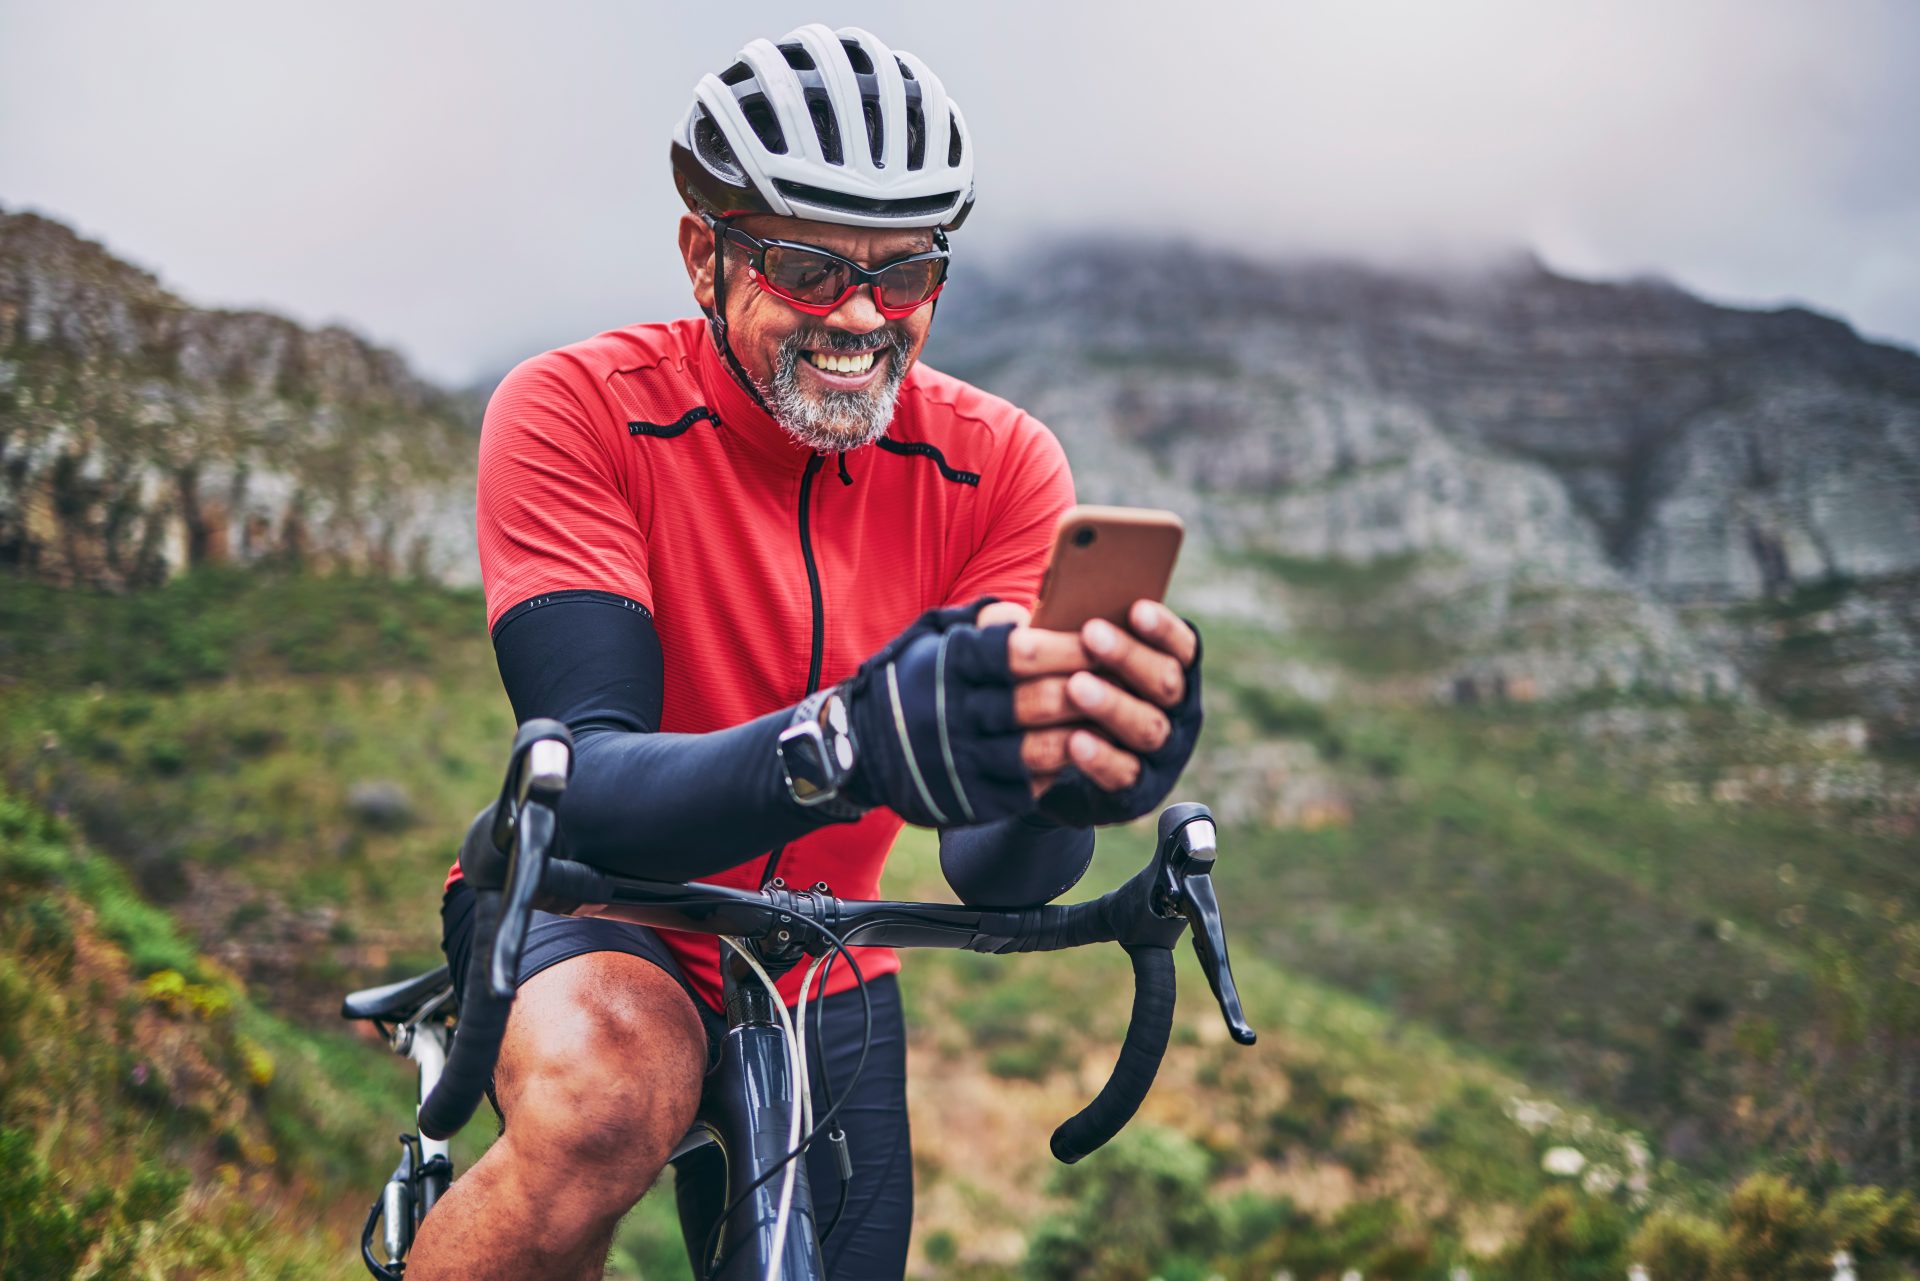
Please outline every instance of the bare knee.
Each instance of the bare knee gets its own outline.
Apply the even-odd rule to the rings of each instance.
[[[650,1187],[695,1116],[706,1059],[706,1034],[688,996],[670,976],[645,960],[619,953],[593,953],[558,964],[525,983],[515,1004],[496,1079],[509,1144],[518,1160],[538,1163],[555,1186],[569,1185],[590,1217],[619,1217]]]

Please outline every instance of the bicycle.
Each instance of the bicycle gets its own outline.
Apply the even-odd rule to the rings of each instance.
[[[682,1197],[682,1227],[694,1273],[711,1281],[816,1281],[824,1275],[819,1241],[832,1232],[839,1214],[820,1232],[802,1157],[815,1141],[835,1141],[833,1100],[816,1120],[805,1051],[808,995],[821,968],[841,958],[852,968],[864,1003],[868,993],[848,943],[1009,953],[1117,942],[1130,954],[1135,978],[1132,1014],[1113,1073],[1091,1103],[1055,1129],[1049,1145],[1057,1159],[1072,1164],[1105,1144],[1134,1116],[1156,1076],[1171,1030],[1176,992],[1172,948],[1190,924],[1197,954],[1233,1040],[1248,1046],[1257,1038],[1242,1013],[1212,880],[1217,832],[1205,805],[1178,803],[1160,813],[1155,851],[1147,866],[1110,894],[1076,904],[1003,909],[944,904],[837,899],[824,883],[798,891],[776,880],[760,891],[617,876],[554,855],[558,808],[571,768],[571,735],[556,721],[529,721],[517,734],[499,801],[476,818],[461,849],[460,866],[477,893],[474,964],[456,1021],[447,967],[346,997],[342,1016],[375,1021],[394,1049],[420,1066],[418,1133],[401,1135],[403,1156],[369,1213],[361,1238],[362,1261],[380,1281],[400,1281],[415,1232],[454,1175],[445,1142],[471,1118],[488,1084],[504,1033],[529,920],[535,907],[723,937],[731,956],[723,975],[727,1028],[721,1062],[709,1078],[694,1125],[670,1158],[681,1174],[723,1180],[724,1209],[692,1219]],[[804,960],[808,964],[794,1018],[780,998],[773,981]],[[841,1148],[842,1208],[849,1165]],[[386,1261],[372,1248],[380,1228]]]

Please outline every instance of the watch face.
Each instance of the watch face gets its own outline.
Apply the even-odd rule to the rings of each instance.
[[[792,787],[797,798],[807,799],[825,790],[827,782],[826,771],[819,756],[819,744],[810,735],[790,741],[788,748],[791,758]]]

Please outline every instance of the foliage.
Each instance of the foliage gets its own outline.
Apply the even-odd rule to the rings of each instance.
[[[335,1179],[370,1190],[380,1175],[360,1150],[391,1080],[369,1077],[362,1061],[315,1067],[335,1051],[329,1040],[293,1030],[253,1007],[233,977],[186,945],[164,913],[138,900],[118,868],[78,843],[67,829],[17,797],[0,791],[0,1050],[0,1275],[38,1278],[311,1274],[340,1248],[312,1207],[302,1205],[301,1187]],[[174,958],[178,965],[141,973],[133,948]],[[293,1065],[281,1082],[275,1055]],[[44,927],[56,914],[64,928]]]
[[[1203,1149],[1182,1135],[1157,1127],[1136,1125],[1101,1151],[1054,1174],[1050,1190],[1069,1201],[1069,1209],[1040,1221],[1030,1239],[1025,1270],[1034,1281],[1139,1281],[1199,1262],[1213,1249],[1220,1228],[1219,1217],[1207,1194],[1211,1160]]]
[[[483,614],[478,596],[381,578],[208,567],[178,577],[157,588],[127,596],[52,586],[7,576],[0,594],[0,670],[45,688],[105,683],[120,690],[175,691],[195,682],[278,673],[354,672],[431,663],[444,640],[476,633]],[[163,767],[177,771],[180,763],[162,758]]]
[[[1567,1281],[1611,1281],[1625,1274],[1624,1251],[1631,1227],[1626,1216],[1608,1201],[1581,1196],[1568,1188],[1548,1190],[1531,1208],[1513,1245],[1501,1256],[1498,1266],[1515,1279],[1544,1277],[1563,1278]]]
[[[1643,1221],[1628,1246],[1630,1259],[1648,1268],[1649,1276],[1657,1276],[1663,1281],[1719,1281],[1721,1261],[1727,1251],[1726,1234],[1721,1225],[1690,1214],[1662,1211],[1649,1216]]]

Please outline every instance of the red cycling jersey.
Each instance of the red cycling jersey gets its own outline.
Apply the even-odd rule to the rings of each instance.
[[[703,733],[730,727],[796,703],[814,688],[840,681],[926,609],[990,595],[1030,605],[1039,589],[1057,519],[1074,501],[1071,475],[1060,444],[1038,420],[998,398],[918,363],[907,375],[885,438],[841,455],[820,455],[789,437],[725,371],[702,319],[617,329],[530,359],[509,373],[489,402],[480,447],[477,514],[479,551],[490,629],[514,606],[547,593],[597,589],[637,602],[651,613],[664,656],[663,732]],[[881,868],[902,821],[889,810],[874,810],[858,822],[817,829],[778,852],[778,875],[794,886],[824,881],[843,898],[877,898]],[[714,937],[661,932],[689,980],[714,1008],[720,1008],[719,945]],[[769,869],[763,855],[707,879],[721,884],[757,888]],[[899,969],[892,949],[854,948],[868,978]],[[780,982],[788,1001],[798,999],[799,969]],[[838,967],[828,991],[852,987],[851,971]]]

